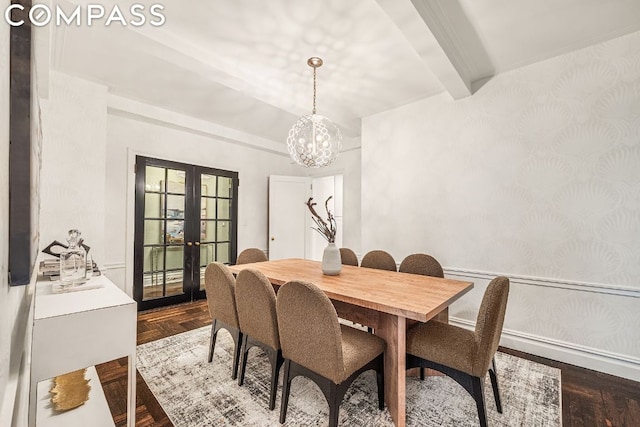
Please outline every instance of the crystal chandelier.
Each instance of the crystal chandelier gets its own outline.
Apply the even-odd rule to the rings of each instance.
[[[300,165],[310,168],[319,168],[327,166],[335,160],[342,147],[342,137],[338,127],[329,119],[316,113],[316,71],[323,63],[322,59],[317,57],[308,58],[307,64],[313,68],[313,107],[312,114],[301,117],[290,129],[287,140],[288,150],[292,159]]]

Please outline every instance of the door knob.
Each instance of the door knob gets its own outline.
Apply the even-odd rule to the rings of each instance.
[[[190,247],[192,246],[192,242],[187,242],[186,245]]]
[[[196,242],[194,243],[196,246],[200,246],[200,242]]]

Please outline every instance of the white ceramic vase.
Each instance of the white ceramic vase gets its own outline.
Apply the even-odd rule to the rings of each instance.
[[[328,246],[324,249],[322,261],[322,270],[325,275],[336,275],[340,274],[342,268],[341,257],[340,253],[339,248],[336,247],[335,243],[328,243]]]

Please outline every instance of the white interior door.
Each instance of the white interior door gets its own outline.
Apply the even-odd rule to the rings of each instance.
[[[325,203],[328,197],[332,196],[328,206],[336,221],[337,230],[335,243],[337,247],[342,247],[343,223],[342,203],[343,195],[343,175],[331,175],[333,176],[318,177],[312,178],[312,195],[316,204],[317,202],[316,210],[323,219],[327,218]],[[308,258],[320,261],[322,258],[324,250],[327,245],[327,241],[318,233],[311,229],[311,250]]]
[[[274,260],[288,258],[306,258],[310,250],[309,245],[310,215],[307,208],[306,203],[311,194],[311,178],[305,177],[279,176],[271,175],[269,181],[269,259]]]

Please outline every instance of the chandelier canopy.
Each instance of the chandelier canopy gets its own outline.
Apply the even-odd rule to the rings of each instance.
[[[307,64],[313,68],[313,107],[312,114],[301,117],[293,126],[289,132],[287,140],[288,151],[291,157],[296,163],[309,168],[320,168],[330,165],[337,157],[342,147],[342,137],[339,129],[331,120],[324,116],[316,114],[316,69],[324,64],[321,58],[313,57],[308,59]]]

